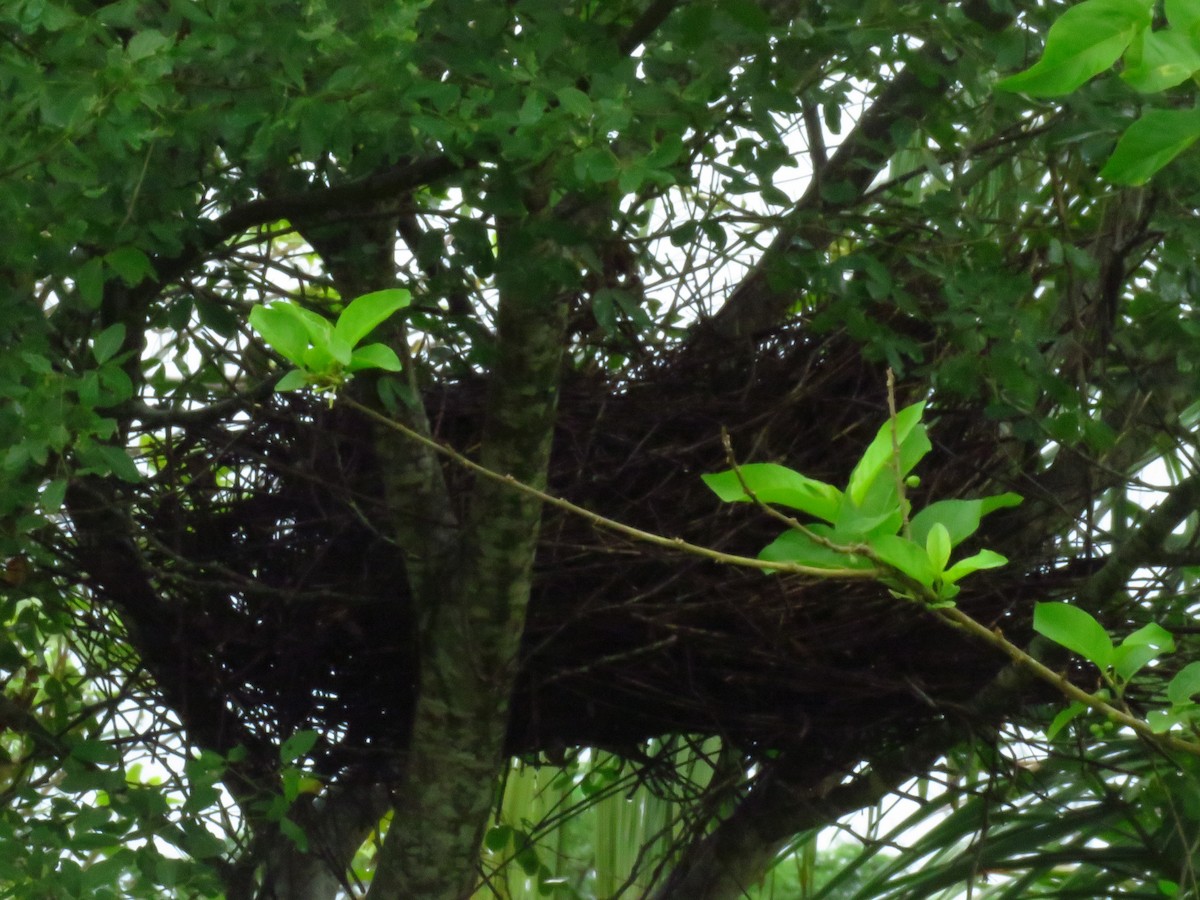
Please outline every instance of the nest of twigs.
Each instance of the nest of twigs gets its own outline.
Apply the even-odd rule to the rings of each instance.
[[[160,472],[129,498],[140,571],[159,599],[153,619],[119,580],[96,578],[95,585],[123,614],[140,653],[158,641],[172,648],[154,671],[157,681],[179,679],[165,694],[183,718],[205,716],[204,732],[218,742],[256,734],[266,742],[308,727],[330,736],[319,765],[328,772],[369,764],[377,748],[405,741],[416,688],[415,626],[407,603],[403,555],[387,535],[368,423],[351,410],[292,395],[272,397],[259,407],[174,428],[159,445]],[[508,746],[516,754],[585,744],[620,749],[672,733],[718,734],[750,753],[811,746],[831,756],[954,711],[1003,663],[875,584],[820,582],[741,571],[628,539],[556,510],[547,510]],[[549,490],[603,515],[653,532],[753,556],[781,527],[748,504],[722,505],[698,477],[728,466],[720,435],[726,428],[739,461],[775,461],[840,484],[887,414],[884,373],[850,339],[783,332],[757,346],[752,356],[662,357],[623,384],[571,377],[563,389]],[[922,466],[917,503],[1005,489],[988,478],[1002,469],[996,423],[974,409],[942,410],[930,429],[936,450]],[[427,398],[439,438],[468,449],[482,419],[483,388],[461,381]],[[1021,628],[1028,570],[1014,566],[986,579],[987,590],[965,593],[961,604],[981,620]],[[446,469],[452,488],[465,486],[468,474]],[[987,540],[1003,553],[1001,532]]]

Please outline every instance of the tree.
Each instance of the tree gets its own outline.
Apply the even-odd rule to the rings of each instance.
[[[895,862],[854,861],[841,878],[876,884],[918,861],[906,897],[1004,870],[1001,891],[1042,883],[1110,895],[1144,887],[1187,891],[1199,815],[1189,764],[1081,717],[1045,753],[1042,776],[1018,771],[1004,748],[1046,726],[1063,702],[994,650],[875,582],[763,576],[670,546],[672,540],[753,557],[780,529],[760,508],[722,506],[699,476],[749,462],[774,462],[838,485],[888,415],[887,369],[902,405],[924,399],[932,448],[913,502],[1019,493],[1025,503],[990,515],[974,540],[1011,561],[966,583],[955,608],[1025,647],[1036,601],[1071,599],[1118,636],[1155,621],[1174,633],[1180,647],[1119,699],[1140,716],[1188,657],[1195,556],[1195,157],[1186,153],[1145,188],[1115,188],[1096,173],[1145,99],[1116,79],[1099,79],[1055,104],[992,90],[998,79],[1032,63],[1059,8],[1030,3],[848,4],[775,0],[370,3],[26,0],[2,10],[3,203],[2,518],[5,804],[0,820],[0,882],[12,896],[462,897],[506,890],[488,865],[513,857],[545,892],[592,890],[534,843],[539,828],[492,816],[522,783],[511,758],[563,767],[564,797],[643,787],[679,801],[642,846],[635,890],[663,898],[740,897],[801,837],[937,768],[985,766],[987,791],[968,778],[964,809],[936,830],[946,847],[995,823],[1001,839],[931,862],[921,844]],[[308,357],[308,345],[364,294],[402,313],[365,319],[344,348]],[[292,348],[259,339],[278,299],[309,311]],[[538,498],[539,491],[668,541],[652,545]],[[296,361],[331,375],[313,390],[275,391]],[[1134,500],[1154,462],[1172,477],[1147,512]],[[1031,645],[1087,691],[1095,669]],[[385,348],[344,381],[358,339]]]

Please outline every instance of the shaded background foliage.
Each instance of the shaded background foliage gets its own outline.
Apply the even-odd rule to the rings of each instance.
[[[1179,480],[1191,472],[1195,418],[1196,160],[1186,157],[1145,189],[1113,189],[1094,174],[1142,99],[1115,80],[1100,80],[1053,108],[991,91],[997,75],[1027,65],[1060,5],[1027,3],[614,2],[610,3],[23,2],[0,12],[2,283],[0,550],[9,561],[2,598],[5,768],[0,880],[16,896],[270,896],[282,845],[352,862],[320,828],[320,804],[346,794],[376,824],[384,813],[373,787],[393,781],[410,738],[420,656],[412,536],[433,528],[421,493],[444,478],[456,512],[467,513],[471,479],[451,464],[432,475],[409,447],[342,403],[270,392],[279,367],[245,325],[253,305],[286,296],[329,315],[359,292],[402,284],[414,290],[415,308],[385,336],[407,358],[404,378],[358,378],[349,394],[473,455],[480,444],[502,345],[497,298],[552,283],[567,313],[549,480],[550,491],[639,528],[753,555],[774,533],[753,511],[720,509],[697,476],[725,466],[721,428],[742,460],[777,461],[838,483],[885,415],[884,372],[894,368],[906,396],[932,396],[934,453],[922,468],[924,499],[1018,490],[1027,502],[986,527],[979,540],[1014,560],[963,593],[963,609],[1023,640],[1034,600],[1077,597],[1117,633],[1157,620],[1189,642],[1195,522],[1126,569],[1114,592],[1094,592],[1109,552],[1137,528],[1146,463],[1159,458]],[[678,801],[660,858],[645,854],[638,891],[697,897],[687,878],[747,887],[798,839],[916,776],[958,766],[963,805],[930,834],[962,854],[929,861],[926,842],[859,880],[858,896],[926,894],[1000,870],[999,890],[1158,894],[1157,880],[1187,886],[1197,818],[1193,803],[1147,821],[1182,775],[1118,736],[1055,746],[1036,774],[1014,765],[1005,739],[1044,725],[1051,696],[1003,681],[1003,662],[872,587],[771,580],[622,541],[557,512],[544,521],[504,752],[567,767],[564,803],[604,779]],[[588,849],[579,837],[557,865],[545,853],[527,868],[542,883]],[[336,880],[370,879],[370,850]],[[578,893],[601,891],[594,871],[570,882]],[[606,771],[582,745],[625,758]]]

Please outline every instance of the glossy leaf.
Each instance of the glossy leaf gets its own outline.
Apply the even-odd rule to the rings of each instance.
[[[1127,65],[1120,77],[1137,90],[1144,93],[1159,92],[1178,85],[1190,78],[1200,67],[1200,44],[1184,31],[1165,30],[1145,33],[1136,65]]]
[[[942,578],[945,583],[954,584],[963,578],[978,571],[1000,567],[1007,564],[1007,558],[1000,554],[986,549],[956,563],[943,573]]]
[[[334,334],[349,347],[354,348],[379,325],[400,310],[411,304],[411,293],[403,289],[388,289],[362,295],[352,301],[340,314],[334,327]]]
[[[1089,707],[1079,702],[1073,702],[1065,708],[1059,711],[1045,731],[1047,740],[1053,740],[1068,724],[1089,711]]]
[[[308,381],[304,372],[298,369],[292,369],[285,374],[275,385],[275,392],[280,393],[301,389],[307,385]]]
[[[833,569],[849,569],[868,570],[874,566],[865,556],[843,553],[817,543],[798,531],[788,530],[759,553],[759,558],[767,561],[778,562],[790,562],[802,565]],[[821,536],[833,540],[834,536],[825,529],[821,529]],[[813,531],[817,532],[820,526],[815,526]]]
[[[1200,660],[1188,664],[1173,677],[1167,688],[1167,696],[1172,705],[1181,705],[1191,702],[1193,697],[1200,693]]]
[[[1119,679],[1127,682],[1148,663],[1162,654],[1171,652],[1176,648],[1172,634],[1155,623],[1149,623],[1126,637],[1113,653],[1112,668]]]
[[[1109,667],[1113,659],[1114,647],[1107,632],[1091,614],[1077,607],[1056,601],[1036,604],[1033,625],[1037,632],[1085,658],[1104,671]]]
[[[391,372],[396,372],[402,370],[402,363],[393,349],[383,343],[373,343],[353,350],[348,367],[347,372],[355,372],[367,369],[379,369]]]
[[[879,558],[904,574],[926,587],[932,586],[939,573],[935,568],[924,548],[910,540],[896,535],[886,535],[870,541],[870,546]]]
[[[257,306],[250,312],[249,323],[270,347],[296,365],[302,365],[304,354],[310,343],[308,332],[294,305],[285,301],[279,301],[267,306]]]
[[[1075,90],[1093,77],[1113,66],[1140,31],[1149,27],[1153,0],[1086,0],[1065,11],[1050,29],[1042,56],[1031,68],[1003,80],[996,86],[1001,90],[1020,92],[1039,97],[1059,96]]]
[[[891,461],[896,447],[902,447],[918,427],[926,402],[920,401],[898,412],[894,423],[890,420],[883,424],[851,474],[848,484],[847,493],[853,503],[861,505],[868,491]],[[928,439],[924,438],[925,449],[913,459],[911,453],[908,460],[902,460],[901,477],[907,474],[928,449]],[[893,438],[893,424],[895,433]]]
[[[1019,505],[1022,501],[1021,496],[1011,492],[984,498],[969,500],[944,500],[931,503],[913,516],[910,523],[912,538],[919,542],[924,542],[934,524],[939,523],[946,527],[952,546],[956,546],[978,530],[982,517],[997,509]]]
[[[1200,138],[1200,109],[1184,110],[1157,109],[1148,111],[1131,125],[1121,137],[1111,156],[1101,171],[1101,176],[1116,183],[1134,186],[1143,184]]]
[[[807,477],[784,466],[770,463],[751,463],[738,468],[746,485],[761,502],[786,506],[832,523],[836,517],[842,493],[831,485]],[[736,472],[729,470],[720,473],[703,475],[702,480],[722,500],[728,502],[747,502],[751,500]]]
[[[935,572],[940,573],[944,571],[949,560],[952,547],[950,536],[945,526],[940,522],[934,524],[930,530],[925,542],[925,546],[929,561]]]

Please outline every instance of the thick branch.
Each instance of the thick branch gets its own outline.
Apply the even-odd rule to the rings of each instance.
[[[508,484],[484,478],[475,484],[463,536],[460,564],[442,572],[444,582],[418,599],[422,635],[421,684],[406,779],[398,791],[396,819],[387,837],[370,895],[452,899],[470,895],[476,876],[469,862],[476,858],[500,766],[511,691],[515,682],[540,520],[541,502]],[[546,274],[543,261],[556,247],[533,234],[536,224],[524,223],[502,229],[499,250],[501,296],[498,317],[499,355],[494,372],[481,456],[485,466],[540,488],[546,481],[566,320],[566,297]]]

